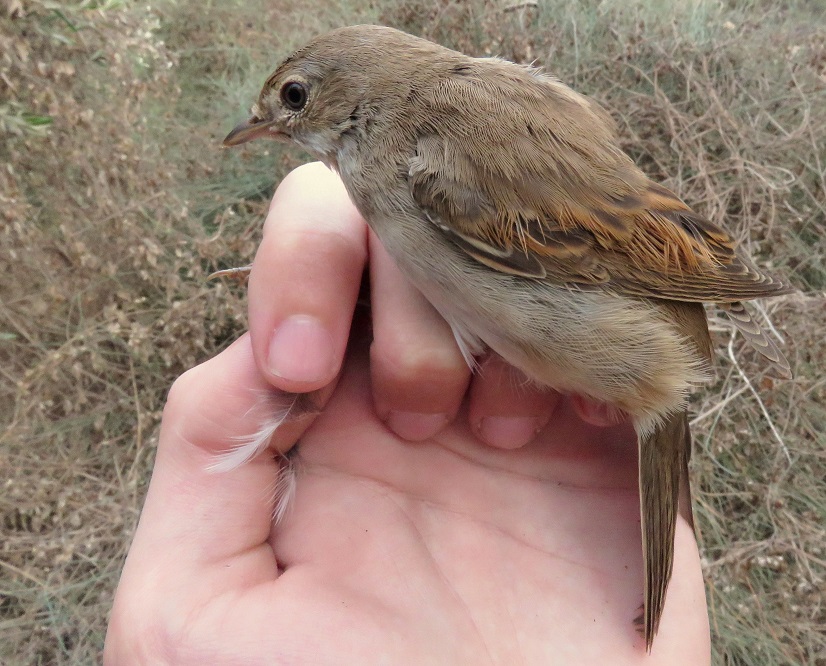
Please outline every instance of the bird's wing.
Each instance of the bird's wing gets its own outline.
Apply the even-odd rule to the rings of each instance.
[[[550,280],[583,288],[607,287],[624,294],[684,301],[732,302],[791,291],[790,286],[756,268],[746,255],[738,251],[732,235],[695,213],[672,192],[650,181],[618,147],[610,119],[593,103],[554,80],[525,68],[498,61],[474,60],[455,75],[436,82],[427,113],[431,121],[423,124],[409,168],[409,184],[413,197],[431,221],[468,255],[493,269],[518,276]]]

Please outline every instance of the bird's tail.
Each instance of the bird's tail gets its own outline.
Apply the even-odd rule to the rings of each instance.
[[[688,490],[688,461],[691,449],[691,438],[686,411],[669,416],[663,424],[657,426],[652,433],[639,435],[639,474],[644,573],[644,601],[642,617],[638,620],[646,642],[646,648],[650,651],[654,637],[657,633],[673,568],[675,527],[681,493],[689,498],[687,509],[691,520],[690,494]]]

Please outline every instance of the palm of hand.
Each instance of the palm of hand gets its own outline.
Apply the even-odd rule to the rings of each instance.
[[[130,648],[109,640],[108,659],[117,662],[124,649],[172,655],[174,663],[215,663],[218,654],[241,663],[633,663],[646,658],[632,624],[641,601],[641,564],[633,436],[626,426],[602,429],[583,424],[564,400],[544,433],[520,451],[503,451],[484,446],[468,431],[462,417],[430,442],[408,443],[392,434],[373,414],[365,353],[353,353],[332,399],[301,440],[296,500],[283,525],[271,529],[272,493],[278,463],[265,457],[227,475],[183,472],[180,465],[199,467],[231,438],[257,427],[253,409],[265,385],[253,364],[246,337],[223,354],[186,375],[171,396],[166,425],[190,447],[159,449],[158,467],[119,591],[130,603],[116,604],[112,622],[117,637],[118,623],[151,618]],[[706,620],[696,548],[687,525],[678,527],[676,572],[660,636],[652,654],[666,663],[699,663],[709,652],[702,637]],[[218,364],[247,367],[213,397],[198,404],[206,425],[174,419],[178,396],[205,383],[202,375]],[[213,488],[208,497],[189,507],[201,482]],[[157,553],[162,549],[170,556],[168,566],[158,566]],[[169,485],[176,485],[172,504],[169,498],[161,499]],[[188,515],[186,525],[162,515]],[[129,594],[131,584],[141,585],[141,595]]]

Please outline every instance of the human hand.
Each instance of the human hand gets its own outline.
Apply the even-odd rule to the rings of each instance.
[[[583,403],[521,385],[510,369],[491,358],[472,382],[448,328],[401,278],[368,234],[334,177],[316,164],[295,172],[279,189],[250,282],[251,336],[245,335],[222,354],[185,374],[174,386],[165,412],[153,481],[115,600],[105,654],[106,662],[235,663],[692,663],[708,662],[708,628],[699,559],[691,530],[678,522],[674,574],[658,638],[649,658],[632,624],[641,603],[642,575],[634,434],[627,425],[602,427],[582,421]],[[231,472],[215,475],[206,471],[214,458],[260,430],[273,387],[293,391],[319,390],[328,402],[322,414],[285,425],[273,438],[273,448],[285,452],[301,437],[295,500],[283,523],[272,528],[273,490],[281,468],[273,456],[262,456]],[[350,322],[368,246],[374,282],[372,292],[373,343],[365,321]],[[271,373],[269,332],[296,313],[301,316],[289,350]],[[349,338],[351,343],[340,381],[332,390]],[[312,317],[321,323],[322,333],[312,332]]]

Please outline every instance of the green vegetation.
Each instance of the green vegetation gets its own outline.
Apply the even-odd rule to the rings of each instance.
[[[344,24],[380,21],[474,54],[494,54],[540,65],[603,103],[618,121],[625,147],[645,169],[714,221],[732,228],[765,265],[791,277],[803,293],[765,303],[795,371],[795,380],[775,383],[748,349],[731,350],[729,328],[711,313],[718,355],[717,380],[695,398],[697,448],[693,469],[716,664],[823,664],[826,652],[824,603],[826,365],[826,11],[805,0],[514,2],[471,0],[374,0],[249,2],[59,2],[9,0],[0,19],[0,268],[0,479],[0,663],[9,664],[76,664],[97,662],[112,594],[150,475],[160,415],[167,389],[180,372],[218,352],[245,328],[244,295],[203,279],[211,270],[250,261],[269,197],[278,178],[307,157],[273,145],[221,152],[220,139],[244,113],[278,58],[313,34]]]

